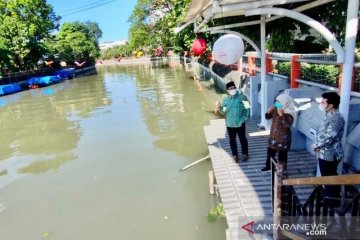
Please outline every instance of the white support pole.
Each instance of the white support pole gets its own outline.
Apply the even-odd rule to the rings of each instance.
[[[215,14],[211,13],[207,16],[206,16],[204,20],[197,26],[194,25],[194,32],[196,33],[200,31],[200,29],[204,27],[214,16],[214,15]]]
[[[177,27],[174,29],[174,33],[177,34],[188,26],[194,22],[192,21],[188,21],[188,22],[179,27]]]
[[[265,15],[262,15],[261,18],[260,28],[261,34],[261,89],[260,93],[261,105],[261,121],[260,123],[261,127],[267,128],[268,123],[267,122],[265,118],[265,114],[267,110],[266,97],[265,81],[266,79],[266,65],[265,61],[266,53],[266,45],[265,47],[266,41],[265,43],[266,37],[265,27],[266,22],[265,19]]]
[[[347,129],[349,114],[349,110],[351,91],[352,77],[353,73],[354,59],[354,52],[355,48],[358,25],[359,0],[348,0],[347,18],[345,42],[345,60],[343,66],[342,80],[341,93],[341,101],[339,109],[344,118],[345,122],[344,130],[343,145],[345,144],[345,140],[347,135]]]
[[[200,25],[195,28],[194,31],[196,33],[200,32],[201,28],[202,28],[218,13],[222,11],[219,2],[219,0],[212,0],[212,9],[210,14],[205,17],[205,18],[200,24]]]

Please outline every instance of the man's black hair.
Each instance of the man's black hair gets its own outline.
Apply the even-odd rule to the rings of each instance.
[[[335,109],[337,109],[339,107],[340,101],[340,96],[335,92],[326,92],[322,94],[322,98],[326,99],[327,100],[327,104],[332,104]]]
[[[232,81],[228,82],[226,85],[226,89],[229,89],[231,87],[236,87],[235,83]]]

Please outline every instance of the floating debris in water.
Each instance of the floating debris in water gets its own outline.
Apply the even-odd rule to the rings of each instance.
[[[48,238],[50,236],[50,232],[46,232],[42,234],[43,239],[44,238]]]
[[[5,169],[1,171],[0,172],[0,176],[3,176],[7,174],[9,172]]]

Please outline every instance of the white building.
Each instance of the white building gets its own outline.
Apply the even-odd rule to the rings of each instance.
[[[128,43],[127,40],[120,40],[118,41],[111,41],[103,42],[99,43],[99,46],[101,50],[104,50],[115,46],[126,45]]]

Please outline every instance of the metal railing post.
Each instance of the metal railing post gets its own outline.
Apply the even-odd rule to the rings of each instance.
[[[273,69],[272,60],[270,59],[270,55],[268,54],[267,53],[265,58],[266,66],[266,72],[267,74],[273,72]]]
[[[300,78],[301,74],[301,63],[297,61],[300,57],[299,55],[295,55],[291,56],[291,79],[290,84],[291,88],[297,88],[299,87],[299,83],[295,81]]]

